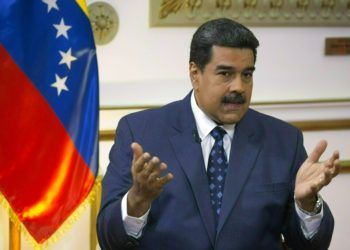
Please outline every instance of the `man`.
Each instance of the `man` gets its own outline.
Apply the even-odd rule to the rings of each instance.
[[[204,23],[194,34],[191,45],[189,72],[193,89],[183,100],[172,103],[158,109],[139,112],[122,118],[118,125],[115,143],[110,151],[110,163],[103,181],[102,204],[98,219],[98,237],[102,249],[146,249],[159,250],[186,249],[191,250],[220,249],[282,249],[282,237],[289,248],[300,250],[327,249],[330,243],[334,224],[333,218],[327,205],[318,194],[319,190],[330,182],[339,170],[339,153],[335,152],[324,164],[317,162],[326,147],[326,141],[320,141],[308,158],[305,151],[301,132],[287,123],[249,109],[252,91],[256,49],[259,43],[249,29],[229,19],[222,18]]]

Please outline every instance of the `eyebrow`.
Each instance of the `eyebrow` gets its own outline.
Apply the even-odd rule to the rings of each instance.
[[[215,70],[216,71],[222,70],[226,70],[235,71],[235,67],[224,65],[218,65]],[[255,71],[255,67],[253,66],[249,67],[248,67],[242,70],[243,71]]]

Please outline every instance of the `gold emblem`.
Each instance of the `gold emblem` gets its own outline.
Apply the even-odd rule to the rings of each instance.
[[[89,13],[89,17],[93,31],[95,43],[99,45],[103,45],[109,43],[115,36],[117,32],[119,23],[118,16],[114,8],[109,4],[105,2],[94,2],[88,6]]]

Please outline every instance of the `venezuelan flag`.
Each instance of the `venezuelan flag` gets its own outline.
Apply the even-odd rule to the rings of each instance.
[[[84,1],[64,0],[0,0],[0,192],[18,219],[39,245],[51,237],[88,196],[93,186],[98,170],[98,120],[99,102],[96,51]]]

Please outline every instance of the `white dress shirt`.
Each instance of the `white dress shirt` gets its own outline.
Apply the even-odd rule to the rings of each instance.
[[[204,160],[206,170],[207,168],[210,151],[214,144],[215,140],[210,134],[211,130],[218,125],[211,119],[200,109],[196,103],[193,92],[192,91],[191,100],[191,106],[195,119],[199,137],[201,138],[201,144]],[[123,197],[121,206],[123,223],[124,223],[124,227],[127,234],[136,238],[139,238],[142,234],[142,230],[147,222],[148,215],[150,210],[147,211],[143,216],[139,217],[134,217],[127,215],[127,194]],[[298,215],[300,219],[301,225],[302,230],[306,238],[310,239],[313,235],[317,233],[323,216],[323,205],[321,211],[321,212],[314,216],[310,216],[301,211],[295,201],[295,207]],[[221,126],[226,132],[223,139],[224,143],[224,148],[228,162],[230,155],[231,143],[234,134],[235,124],[230,124]]]

